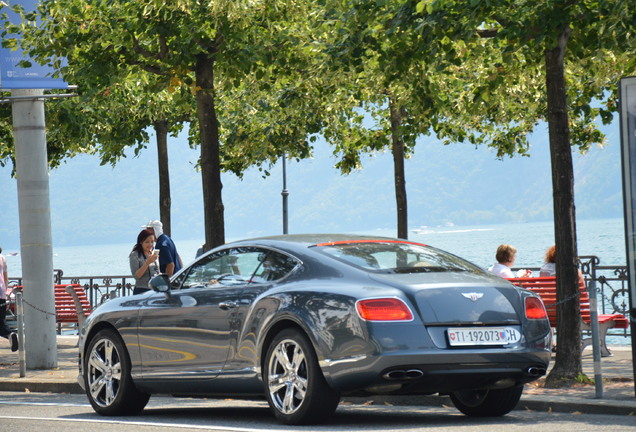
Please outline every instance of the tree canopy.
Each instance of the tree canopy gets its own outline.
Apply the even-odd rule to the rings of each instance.
[[[192,135],[200,145],[207,248],[224,243],[220,170],[226,168],[239,174],[249,165],[272,162],[272,154],[308,155],[308,136],[320,129],[311,115],[288,109],[291,100],[301,105],[303,86],[290,80],[301,77],[302,63],[311,50],[307,42],[298,46],[294,35],[285,32],[286,23],[305,15],[306,2],[236,1],[201,2],[181,1],[168,3],[151,1],[141,7],[135,3],[73,0],[62,5],[59,2],[44,0],[35,14],[26,14],[26,25],[9,28],[9,32],[21,33],[23,47],[40,62],[52,62],[60,67],[61,74],[80,80],[77,85],[101,90],[93,96],[139,95],[149,107],[150,104],[164,109],[166,103],[175,113],[189,110],[196,114]],[[259,113],[269,112],[269,125],[249,117],[248,128],[223,128],[223,114],[231,127],[242,107],[259,107]],[[185,95],[183,88],[193,97],[186,99],[147,103],[166,91]],[[143,91],[130,93],[113,90],[116,85],[134,85],[128,78],[132,71]],[[142,118],[137,111],[148,112],[131,103],[130,119]],[[39,16],[43,24],[38,28],[28,25]],[[66,56],[69,66],[61,67],[56,59]],[[104,153],[117,155],[117,147],[108,147]],[[117,99],[123,109],[130,99]]]

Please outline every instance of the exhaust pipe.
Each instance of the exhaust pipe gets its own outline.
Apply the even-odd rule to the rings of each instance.
[[[424,375],[423,371],[416,369],[410,369],[408,370],[393,370],[388,372],[383,375],[383,378],[387,380],[408,380],[420,378]]]
[[[542,376],[546,374],[546,369],[542,367],[536,367],[532,366],[534,367],[529,367],[527,370],[527,374],[534,377],[538,377]]]
[[[416,369],[411,369],[406,371],[406,377],[409,379],[416,379],[421,377],[424,375],[423,371]]]

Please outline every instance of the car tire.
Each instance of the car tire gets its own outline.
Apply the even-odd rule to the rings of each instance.
[[[493,417],[505,415],[515,408],[523,392],[523,385],[502,389],[480,390],[466,390],[454,392],[450,396],[453,403],[458,410],[468,416],[481,417]]]
[[[87,396],[93,408],[98,414],[106,416],[133,415],[142,411],[148,402],[150,395],[140,391],[135,386],[131,377],[131,362],[127,351],[122,340],[115,331],[108,329],[100,330],[90,341],[84,358],[85,386]]]
[[[336,409],[340,399],[340,395],[329,387],[323,375],[318,363],[315,351],[312,345],[304,333],[294,328],[288,328],[277,334],[270,344],[266,354],[264,368],[264,382],[266,394],[269,405],[275,416],[280,422],[291,425],[313,424],[323,422],[329,419]]]

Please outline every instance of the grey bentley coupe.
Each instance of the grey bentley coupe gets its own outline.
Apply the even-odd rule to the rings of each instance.
[[[90,314],[80,334],[79,380],[96,412],[103,415],[130,415],[142,412],[152,394],[215,398],[266,398],[276,419],[287,424],[306,424],[324,421],[335,411],[343,395],[449,395],[458,410],[470,416],[501,416],[516,408],[525,384],[545,375],[550,359],[551,335],[545,307],[538,296],[451,254],[416,242],[382,237],[316,234],[269,237],[235,242],[211,250],[173,276],[158,275],[150,281],[151,292],[109,300]]]

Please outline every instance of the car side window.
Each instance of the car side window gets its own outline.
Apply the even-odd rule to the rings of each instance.
[[[259,251],[252,248],[234,248],[236,249],[223,250],[205,257],[193,264],[185,276],[181,285],[182,289],[240,285],[247,283],[250,277],[253,273],[260,263],[258,260]]]
[[[258,256],[260,264],[252,278],[252,282],[263,283],[274,281],[281,279],[290,273],[299,263],[295,258],[275,251],[265,251]]]
[[[189,272],[185,271],[181,273],[180,273],[178,277],[171,281],[171,289],[175,290],[180,288],[182,285],[183,281],[188,273]]]

